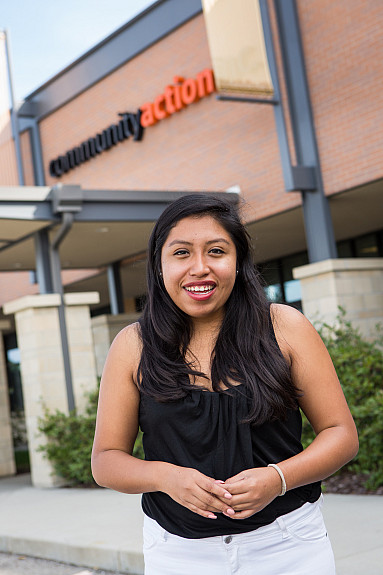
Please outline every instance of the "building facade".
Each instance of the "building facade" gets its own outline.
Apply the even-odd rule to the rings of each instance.
[[[383,10],[380,0],[299,0],[283,2],[295,12],[299,29],[294,41],[301,58],[301,76],[297,76],[298,61],[289,61],[283,35],[289,28],[280,0],[263,2],[267,9],[279,92],[278,103],[220,99],[215,87],[205,23],[200,0],[160,0],[32,93],[18,109],[19,171],[14,136],[8,124],[0,135],[0,182],[9,203],[12,186],[46,186],[81,186],[81,190],[103,191],[105,201],[117,191],[139,194],[188,193],[193,191],[237,193],[270,299],[300,307],[312,319],[334,319],[340,304],[366,335],[372,335],[375,323],[383,318],[383,149],[381,69]],[[124,215],[120,220],[76,223],[61,245],[61,267],[65,294],[73,294],[72,308],[89,306],[92,317],[94,338],[109,342],[116,330],[139,312],[145,293],[145,245],[154,217],[142,215],[135,228]],[[0,235],[0,302],[6,313],[0,319],[9,371],[1,364],[4,396],[10,374],[13,354],[18,345],[14,333],[25,328],[16,315],[46,308],[9,303],[25,295],[53,295],[53,289],[42,289],[42,276],[22,253],[43,250],[30,229],[25,240],[15,244]],[[287,187],[280,128],[281,112],[292,166],[314,169],[317,184]],[[327,235],[336,247],[329,257],[314,257],[323,241],[314,230],[321,207],[305,208],[318,194],[329,215]],[[301,117],[296,90],[299,78],[305,79],[307,115]],[[300,132],[309,117],[311,145]],[[316,153],[315,167],[305,155],[310,144]],[[81,292],[97,292],[99,296],[76,300]],[[59,221],[51,220],[48,236],[52,237]],[[102,254],[104,244],[114,248]],[[59,304],[45,303],[50,311]],[[104,352],[95,354],[99,365]],[[311,240],[314,252],[307,248]]]

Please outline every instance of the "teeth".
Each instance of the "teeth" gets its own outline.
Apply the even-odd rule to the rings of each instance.
[[[188,286],[190,287],[185,287],[186,290],[193,293],[199,292],[200,293],[207,293],[213,290],[214,288],[214,286]]]

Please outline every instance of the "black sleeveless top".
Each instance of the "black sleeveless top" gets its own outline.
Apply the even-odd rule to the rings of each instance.
[[[146,460],[169,462],[180,466],[194,468],[214,479],[225,480],[246,469],[264,466],[284,460],[302,451],[301,438],[302,421],[299,409],[289,411],[286,421],[269,422],[257,427],[242,423],[249,411],[249,401],[243,384],[230,390],[219,392],[209,392],[197,387],[181,399],[170,402],[159,402],[144,393],[140,395],[139,423],[143,433],[143,443]],[[246,519],[236,520],[219,513],[216,520],[203,518],[177,503],[166,494],[159,492],[144,493],[142,497],[143,512],[156,521],[167,531],[186,538],[199,538],[248,532],[272,522],[279,516],[295,510],[307,502],[315,502],[321,494],[320,481],[305,486],[290,490],[283,496],[275,499],[261,511]]]

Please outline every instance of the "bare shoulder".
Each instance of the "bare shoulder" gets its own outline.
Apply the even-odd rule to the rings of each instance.
[[[139,322],[136,322],[125,327],[117,334],[112,343],[109,351],[105,366],[106,369],[113,366],[115,367],[119,366],[130,375],[134,381],[141,357],[142,345]]]
[[[292,359],[294,354],[299,348],[309,345],[323,345],[320,336],[307,318],[298,310],[290,306],[283,304],[271,304],[271,317],[275,334],[279,345],[284,355]]]
[[[279,327],[287,329],[292,328],[306,324],[312,325],[307,319],[300,311],[293,307],[285,304],[279,304],[273,303],[270,307],[271,315],[273,326],[277,328]]]
[[[141,341],[141,337],[140,326],[138,322],[135,322],[123,328],[116,336],[113,341],[112,345],[123,348],[128,347],[131,349],[141,350],[142,346]]]

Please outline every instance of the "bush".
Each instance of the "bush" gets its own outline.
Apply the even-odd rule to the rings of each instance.
[[[360,446],[358,456],[342,469],[355,473],[366,474],[368,478],[365,485],[369,489],[375,489],[383,485],[383,390],[382,386],[383,374],[383,339],[381,330],[378,326],[377,337],[372,341],[366,341],[356,329],[345,319],[345,311],[341,309],[335,326],[324,324],[318,330],[331,356],[349,406],[358,430]],[[304,417],[303,436],[303,443],[305,448],[312,440],[315,434]]]
[[[51,463],[56,474],[64,479],[71,485],[84,486],[96,486],[91,473],[90,461],[95,427],[98,396],[98,389],[89,395],[89,402],[85,413],[80,415],[73,411],[69,415],[58,411],[51,413],[47,410],[39,422],[39,430],[45,435],[47,442],[39,448]],[[137,439],[133,454],[137,457],[143,458],[141,432]]]

